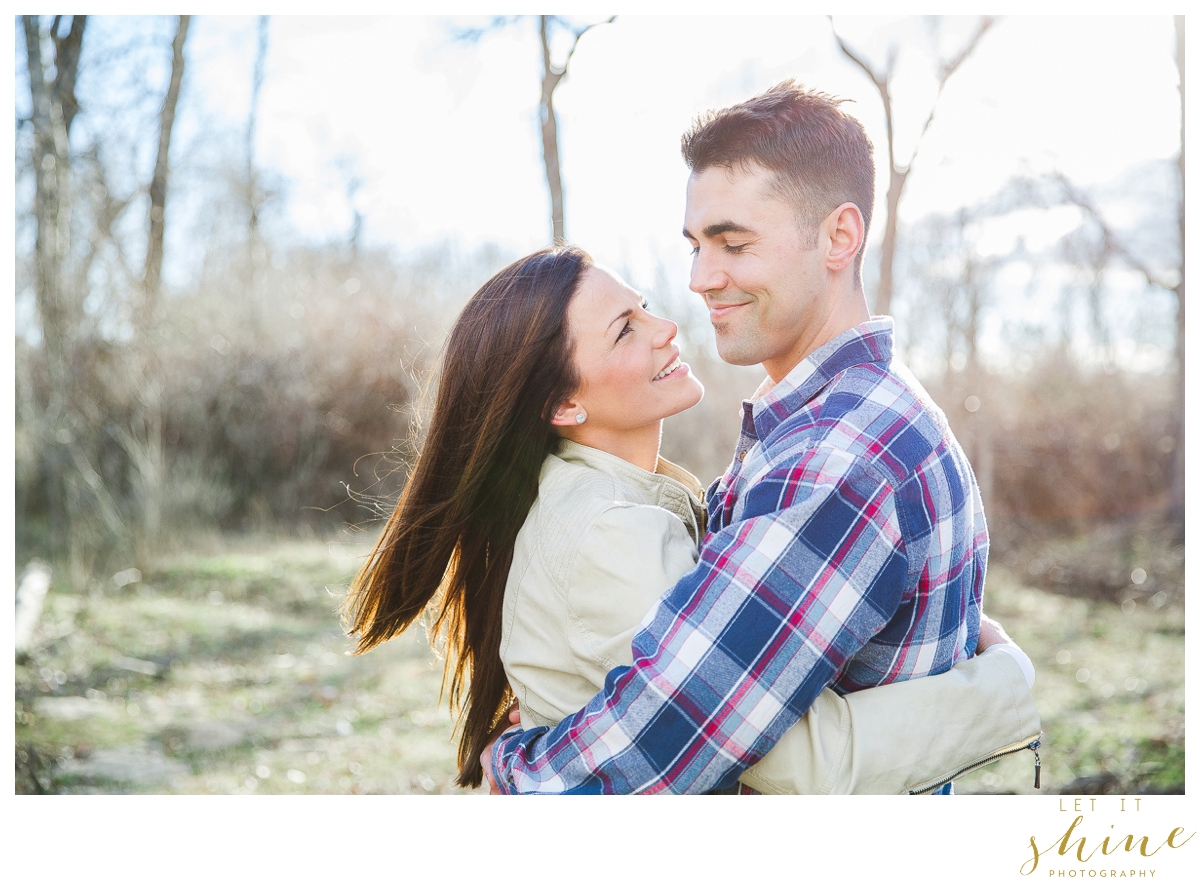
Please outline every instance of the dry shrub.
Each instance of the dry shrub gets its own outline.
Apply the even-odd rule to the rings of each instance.
[[[1063,352],[1050,351],[1026,373],[1004,376],[989,375],[971,385],[959,375],[929,385],[966,449],[983,486],[995,560],[1023,574],[1029,583],[1060,593],[1118,602],[1163,591],[1172,596],[1182,589],[1183,558],[1179,523],[1170,518],[1170,473],[1175,445],[1169,376],[1085,369]],[[970,393],[981,399],[977,412],[969,414],[963,403]],[[1131,583],[1131,571],[1140,567],[1148,575],[1143,585]]]
[[[231,309],[218,295],[200,296],[176,313],[174,338],[164,346],[164,372],[173,386],[165,422],[167,444],[177,460],[207,463],[212,478],[229,489],[227,508],[220,517],[221,526],[255,527],[273,522],[341,524],[371,516],[348,495],[351,489],[394,498],[403,484],[412,416],[441,345],[446,324],[500,256],[489,252],[465,259],[448,250],[397,264],[381,253],[346,261],[323,251],[296,251],[277,261],[258,284],[260,294]]]
[[[465,254],[445,246],[399,261],[379,252],[348,255],[335,248],[298,250],[265,258],[253,281],[237,259],[208,271],[197,287],[166,296],[157,325],[146,338],[154,354],[139,358],[130,333],[83,343],[73,378],[82,416],[62,443],[39,443],[38,425],[50,401],[41,348],[18,344],[17,484],[18,546],[26,552],[62,552],[62,537],[52,519],[52,493],[62,493],[71,443],[85,448],[122,523],[122,529],[97,524],[87,535],[97,554],[126,551],[138,518],[137,468],[124,437],[146,431],[146,383],[159,382],[164,459],[161,486],[164,540],[203,528],[250,529],[307,524],[328,529],[371,518],[375,512],[350,496],[351,489],[387,499],[396,497],[404,481],[412,416],[448,325],[464,301],[504,258],[492,249]],[[78,533],[82,518],[71,520]]]

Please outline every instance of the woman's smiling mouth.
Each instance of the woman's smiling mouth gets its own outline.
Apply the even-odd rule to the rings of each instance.
[[[662,370],[656,375],[652,381],[659,381],[675,373],[678,369],[682,367],[686,369],[686,365],[681,362],[679,355],[675,355]]]

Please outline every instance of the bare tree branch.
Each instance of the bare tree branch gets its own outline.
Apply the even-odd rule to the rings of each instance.
[[[898,232],[898,211],[903,192],[922,142],[933,120],[938,102],[948,80],[972,54],[983,36],[995,22],[994,18],[985,16],[968,42],[955,56],[939,65],[937,93],[921,128],[907,164],[901,166],[896,159],[894,115],[890,85],[894,76],[898,52],[897,44],[890,45],[886,65],[882,70],[876,70],[863,55],[850,47],[837,31],[829,15],[831,30],[841,52],[867,75],[879,93],[884,110],[889,172],[889,184],[887,192],[887,211],[880,255],[880,271],[873,310],[884,315],[889,312],[894,292],[894,269]]]
[[[996,21],[995,17],[984,16],[975,32],[957,56],[941,65],[938,78],[938,88],[935,98],[919,134],[911,156],[906,167],[910,168],[915,161],[920,146],[935,116],[937,105],[948,81],[976,49],[981,39]]]
[[[846,57],[860,68],[873,83],[880,94],[884,109],[889,167],[896,167],[894,152],[894,136],[892,107],[889,89],[889,83],[893,72],[896,55],[893,47],[889,54],[888,64],[884,71],[878,73],[864,57],[853,50],[837,32],[833,25],[832,16],[828,17],[834,37],[840,49]]]
[[[1167,290],[1173,290],[1173,286],[1157,276],[1144,261],[1134,254],[1114,232],[1090,197],[1080,190],[1062,172],[1055,172],[1053,179],[1061,189],[1064,201],[1081,209],[1100,231],[1105,254],[1119,257],[1123,262],[1142,276],[1148,286],[1155,286]]]
[[[557,131],[557,118],[553,103],[554,91],[566,75],[571,60],[582,36],[597,25],[612,23],[616,17],[578,29],[572,29],[573,39],[565,60],[559,68],[552,63],[549,31],[552,23],[562,21],[554,16],[539,16],[539,35],[542,49],[543,71],[539,109],[540,113],[544,166],[551,202],[552,241],[557,245],[565,241],[565,214]]]

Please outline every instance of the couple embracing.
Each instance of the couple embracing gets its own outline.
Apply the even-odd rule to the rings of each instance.
[[[861,125],[828,96],[787,81],[754,98],[703,117],[683,137],[683,155],[690,170],[683,233],[694,249],[690,285],[708,307],[720,356],[732,364],[763,364],[768,378],[742,407],[740,439],[727,471],[704,492],[694,476],[658,456],[663,419],[697,404],[704,393],[675,342],[677,325],[646,310],[641,295],[576,247],[557,247],[527,256],[495,274],[469,301],[449,335],[429,431],[406,488],[346,600],[346,617],[360,653],[392,637],[429,609],[446,640],[452,695],[463,704],[458,783],[511,793],[950,793],[953,777],[1007,753],[1037,748],[1040,723],[1030,692],[1034,671],[1027,657],[981,609],[989,539],[976,479],[943,414],[912,375],[892,357],[893,321],[868,313],[860,267],[875,193],[872,147]]]

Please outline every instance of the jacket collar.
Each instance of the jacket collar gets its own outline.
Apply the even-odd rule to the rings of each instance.
[[[885,370],[891,363],[894,322],[890,316],[877,316],[844,332],[818,348],[805,358],[780,382],[769,392],[752,403],[754,426],[760,439],[767,437],[782,421],[808,404],[837,375],[852,367],[877,362]]]
[[[609,453],[565,439],[560,439],[555,454],[564,461],[583,463],[593,468],[620,478],[641,488],[651,497],[657,498],[664,486],[677,483],[693,495],[701,497],[704,488],[693,474],[660,456],[657,460],[656,470],[652,473]]]

